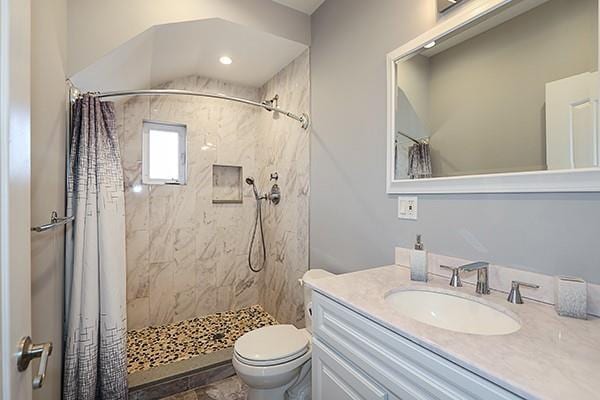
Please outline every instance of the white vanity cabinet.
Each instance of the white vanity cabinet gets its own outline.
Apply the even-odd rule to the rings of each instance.
[[[434,399],[447,400],[513,400],[522,398],[503,388],[453,363],[329,298],[314,291],[312,308],[313,314],[313,400],[374,399],[429,400]]]

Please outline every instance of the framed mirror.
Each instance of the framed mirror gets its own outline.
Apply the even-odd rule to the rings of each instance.
[[[598,0],[473,0],[465,3],[432,29],[387,55],[388,94],[387,193],[451,193],[562,192],[600,191],[600,128],[598,120],[598,95],[600,86],[598,76],[599,43],[598,24]]]

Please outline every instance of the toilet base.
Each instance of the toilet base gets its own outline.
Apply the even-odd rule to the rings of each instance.
[[[293,384],[287,389],[286,394],[286,400],[312,400],[312,378],[311,374],[312,370],[312,360],[304,364],[297,378]]]
[[[281,387],[269,389],[248,388],[247,400],[311,400],[311,362],[309,361],[302,366],[300,373],[295,380]]]
[[[234,354],[233,364],[237,374],[240,378],[248,387],[248,391],[247,400],[309,400],[311,389],[311,369],[312,363],[310,359],[311,353],[309,352],[295,362],[298,366],[290,370],[286,369],[274,375],[273,370],[266,372],[264,367],[260,368],[244,366],[237,359]],[[277,368],[281,366],[274,366],[273,368]]]
[[[250,388],[248,389],[247,400],[285,400],[285,393],[288,387],[284,386],[284,387],[275,388],[271,389],[262,389]]]

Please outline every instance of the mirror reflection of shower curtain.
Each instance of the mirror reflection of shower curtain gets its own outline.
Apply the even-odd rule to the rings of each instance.
[[[67,215],[76,216],[72,226],[67,229],[65,267],[65,322],[63,400],[111,399],[127,399],[126,340],[126,291],[125,217],[123,185],[123,174],[115,126],[114,103],[102,102],[92,95],[84,95],[76,101],[73,112],[70,151],[67,202]]]
[[[415,179],[432,178],[432,169],[430,151],[430,147],[428,143],[419,143],[411,146],[408,151],[408,175],[410,179]]]
[[[432,174],[432,170],[429,144],[425,142],[426,138],[430,138],[431,134],[426,123],[426,118],[419,115],[405,92],[398,86],[396,96],[395,129],[398,133],[396,135],[395,163],[394,167],[395,179],[403,179],[407,177],[410,179],[431,178]],[[416,140],[420,144],[414,143]]]

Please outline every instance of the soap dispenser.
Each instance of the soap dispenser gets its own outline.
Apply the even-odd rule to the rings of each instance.
[[[410,251],[410,276],[412,281],[419,281],[426,282],[428,273],[427,260],[427,253],[424,249],[420,233],[416,237],[416,242],[414,246],[414,249]]]

